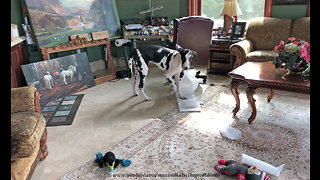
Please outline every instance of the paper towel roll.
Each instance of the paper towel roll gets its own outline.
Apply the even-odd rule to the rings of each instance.
[[[245,154],[242,154],[242,163],[245,164],[252,166],[256,166],[262,170],[273,175],[277,176],[277,177],[279,176],[282,169],[285,164],[283,164],[277,167],[271,165],[267,163],[260,160],[254,158]]]
[[[180,92],[182,96],[190,97],[194,96],[194,91],[197,89],[198,85],[202,80],[198,79],[195,77],[196,73],[196,69],[190,69],[188,70],[184,70],[184,75],[181,79],[180,84]]]
[[[115,39],[115,44],[118,48],[119,47],[128,42],[130,42],[130,40],[128,39],[117,39],[116,41]]]

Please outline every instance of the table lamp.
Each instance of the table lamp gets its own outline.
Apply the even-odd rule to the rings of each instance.
[[[242,13],[238,3],[238,0],[225,0],[224,2],[224,6],[220,15],[220,16],[224,16],[224,28],[227,36],[229,33],[230,35],[229,30],[231,29],[232,23],[237,21],[237,17],[238,15],[242,15]]]

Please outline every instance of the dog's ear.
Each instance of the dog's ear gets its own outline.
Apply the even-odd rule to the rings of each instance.
[[[193,57],[192,55],[192,60],[194,56],[198,62],[199,60],[198,53],[196,51],[192,51]]]

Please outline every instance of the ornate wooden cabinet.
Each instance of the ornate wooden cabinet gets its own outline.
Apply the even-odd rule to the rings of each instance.
[[[28,62],[28,56],[26,46],[25,39],[26,38],[22,37],[20,39],[11,43],[11,87],[13,88],[17,87],[26,86],[27,84],[22,70],[21,65],[29,63]]]

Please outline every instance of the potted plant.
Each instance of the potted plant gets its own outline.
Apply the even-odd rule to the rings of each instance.
[[[287,39],[290,41],[286,44],[284,41],[280,41],[279,45],[275,46],[274,48],[274,52],[278,52],[280,54],[279,55],[273,62],[276,68],[283,68],[289,71],[288,73],[291,74],[298,74],[303,76],[307,76],[309,75],[310,67],[310,45],[309,43],[302,40],[296,40],[295,36]]]

